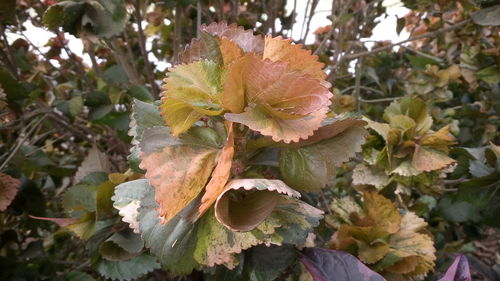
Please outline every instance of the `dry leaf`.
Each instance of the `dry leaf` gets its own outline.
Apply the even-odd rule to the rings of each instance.
[[[20,187],[21,182],[19,179],[11,177],[11,176],[4,173],[0,173],[0,211],[3,211],[7,209],[7,208],[14,199],[18,191],[19,185]]]

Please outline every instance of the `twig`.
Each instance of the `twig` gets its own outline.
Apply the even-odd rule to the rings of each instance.
[[[310,12],[309,10],[309,16],[308,18],[306,27],[305,32],[302,39],[301,38],[302,43],[304,43],[306,39],[309,32],[311,22],[314,15],[315,10],[319,1],[320,0],[312,0]]]
[[[22,145],[26,140],[37,128],[47,115],[44,115],[44,116],[38,119],[39,120],[34,120],[29,124],[25,127],[27,131],[24,136],[23,136],[18,140],[16,145],[13,147],[5,161],[0,165],[0,172],[8,163],[21,147]],[[28,128],[31,127],[28,131],[27,127]]]
[[[359,98],[359,100],[360,102],[369,103],[387,102],[390,102],[398,99],[401,97],[390,97],[392,98],[388,98],[372,99],[368,100],[361,98]]]
[[[362,62],[362,58],[359,58],[356,64],[355,73],[356,76],[355,81],[355,91],[354,95],[356,100],[357,112],[360,112],[361,109],[360,104],[361,106],[360,99],[361,99],[360,94],[360,89],[361,91],[360,84],[361,78]]]
[[[308,0],[306,4],[305,13],[304,12],[304,17],[301,28],[300,35],[300,39],[301,43],[303,41],[302,39],[305,26],[306,22],[307,14],[309,9],[310,3],[311,5],[311,0]]]
[[[407,46],[403,45],[400,46],[407,50],[416,54],[423,57],[429,58],[438,62],[438,63],[442,63],[443,61],[442,59],[428,54],[422,52],[411,48]]]
[[[370,91],[377,93],[383,96],[385,93],[381,91],[370,87],[364,86],[359,85],[358,87],[363,90]],[[340,91],[340,94],[343,94],[352,90],[356,88],[356,86],[350,86]]]
[[[202,17],[202,13],[201,0],[198,0],[197,3],[197,19],[196,36],[198,38],[200,38],[200,29]]]
[[[124,52],[121,49],[118,43],[116,38],[112,38],[114,39],[105,39],[105,41],[110,48],[113,52],[114,55],[117,60],[122,66],[127,74],[128,78],[130,79],[133,84],[140,84],[141,82],[138,75],[136,71],[129,63]]]
[[[95,45],[89,40],[86,45],[87,45],[87,52],[89,55],[92,65],[92,67],[97,76],[102,76],[102,72],[101,69],[100,69],[95,56],[95,51],[94,49]]]
[[[148,79],[151,86],[152,92],[154,99],[158,99],[158,90],[157,85],[155,81],[154,76],[151,65],[148,58],[148,54],[146,50],[145,43],[145,38],[144,33],[142,27],[142,16],[140,12],[140,4],[139,0],[134,0],[135,12],[135,16],[137,20],[138,24],[138,36],[141,53],[143,57],[144,63],[146,70],[146,75]]]
[[[369,51],[362,52],[355,54],[349,55],[342,57],[341,61],[346,60],[351,60],[383,51],[388,49],[392,49],[393,47],[401,45],[405,43],[425,38],[435,36],[439,34],[454,30],[459,28],[470,22],[470,19],[467,19],[451,26],[445,27],[432,32],[425,33],[405,40],[385,46],[380,47]]]
[[[179,54],[182,33],[181,32],[181,9],[182,11],[180,4],[177,4],[175,8],[174,31],[174,41],[173,56],[173,60],[176,61]]]

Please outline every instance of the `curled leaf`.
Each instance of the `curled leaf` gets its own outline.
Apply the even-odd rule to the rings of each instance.
[[[253,229],[266,219],[276,206],[279,200],[279,194],[285,194],[292,197],[300,197],[300,193],[290,188],[280,180],[254,179],[237,179],[229,182],[226,187],[224,192],[219,197],[215,205],[215,215],[218,221],[233,231],[249,231]]]

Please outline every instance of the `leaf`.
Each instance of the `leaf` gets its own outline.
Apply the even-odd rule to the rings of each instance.
[[[130,228],[133,229],[134,233],[139,233],[139,224],[138,219],[139,211],[138,209],[140,205],[141,200],[149,189],[149,185],[146,179],[140,179],[142,180],[137,180],[123,183],[115,187],[115,193],[111,199],[113,200],[113,207],[119,210],[119,214],[124,222],[129,223]]]
[[[429,236],[411,231],[407,230],[401,230],[390,237],[389,244],[391,248],[390,253],[403,259],[403,260],[387,268],[387,270],[396,273],[401,272],[400,266],[406,267],[405,259],[408,258],[414,259],[418,258],[417,266],[411,272],[405,273],[411,275],[425,274],[429,271],[433,269],[435,258],[435,249],[433,245],[433,241]]]
[[[464,255],[460,255],[455,258],[455,259],[453,263],[448,269],[443,277],[438,280],[439,281],[472,281],[471,276],[469,268],[469,264],[466,256]]]
[[[131,96],[138,100],[145,102],[152,102],[155,100],[154,99],[149,89],[142,85],[133,85],[129,88],[129,92]]]
[[[43,220],[53,222],[57,224],[62,227],[65,227],[72,224],[76,223],[79,219],[71,218],[57,218],[41,217],[29,215],[29,217],[35,219],[39,220]]]
[[[21,184],[20,180],[4,173],[0,173],[0,211],[5,211],[10,204],[14,199]]]
[[[297,147],[309,145],[331,138],[343,132],[352,127],[364,127],[368,122],[354,118],[336,119],[328,118],[323,121],[322,127],[315,131],[313,135],[307,139],[299,141],[298,143],[289,145],[289,147]]]
[[[132,107],[131,122],[130,122],[128,134],[129,136],[133,137],[131,144],[136,146],[141,142],[143,132],[147,129],[151,128],[155,126],[162,126],[163,122],[158,108],[156,105],[147,103],[139,100],[135,98]]]
[[[372,166],[369,166],[363,163],[359,163],[353,170],[352,179],[352,183],[355,185],[370,185],[374,186],[379,190],[384,188],[389,182],[389,178],[384,171]]]
[[[223,61],[224,67],[228,67],[233,62],[244,54],[243,50],[235,43],[224,37],[220,38],[219,39],[219,46]]]
[[[160,110],[165,122],[170,128],[174,137],[186,131],[197,121],[204,115],[218,115],[223,112],[221,107],[222,101],[221,91],[222,89],[222,71],[220,67],[213,62],[207,60],[203,60],[185,65],[179,65],[171,69],[168,76],[164,81],[163,90],[163,98],[160,106]]]
[[[107,155],[106,155],[98,150],[97,147],[92,147],[89,152],[85,159],[83,160],[74,177],[74,182],[78,183],[86,176],[94,172],[98,172],[111,173],[111,164],[108,159]]]
[[[363,214],[363,210],[357,202],[351,196],[346,196],[341,198],[334,198],[330,206],[331,210],[333,211],[335,216],[339,219],[341,223],[352,224],[354,223],[351,220],[351,215],[354,214],[360,215]],[[339,228],[340,226],[336,227]]]
[[[318,56],[312,55],[310,50],[304,49],[302,44],[292,44],[292,39],[284,39],[280,36],[274,38],[269,35],[265,37],[265,44],[263,56],[263,60],[268,59],[274,62],[279,61],[288,63],[292,70],[300,71],[302,73],[307,74],[314,78],[323,79],[327,76],[323,70],[324,64],[318,61]]]
[[[82,96],[75,96],[71,98],[68,103],[69,109],[69,111],[72,116],[76,116],[82,111],[83,107],[83,100]]]
[[[445,154],[444,153],[434,149],[419,145],[416,145],[415,150],[412,161],[412,165],[419,171],[427,172],[444,168],[449,166],[455,163],[456,161]]]
[[[312,276],[314,281],[378,281],[386,281],[383,277],[371,270],[353,256],[345,252],[318,248],[305,248],[299,256],[299,260],[303,263]]]
[[[406,115],[415,121],[416,125],[415,131],[416,135],[422,135],[426,133],[431,127],[433,122],[432,118],[428,112],[426,103],[419,98],[405,97],[393,102],[385,109],[383,117],[387,122],[390,122],[392,116],[399,115]]]
[[[147,273],[160,268],[159,263],[152,257],[146,254],[141,255],[126,261],[110,261],[102,259],[98,261],[95,267],[98,272],[105,277],[114,280],[130,280],[135,279]]]
[[[152,151],[144,150],[141,159],[140,169],[146,170],[145,176],[156,190],[156,200],[159,204],[159,212],[162,219],[162,223],[166,223],[181,211],[190,202],[195,199],[205,186],[211,174],[214,167],[218,150],[212,147],[204,145],[187,144],[181,142],[164,147],[160,150]],[[148,139],[143,139],[143,142],[147,143]]]
[[[280,157],[280,170],[285,182],[292,187],[300,190],[309,191],[317,191],[326,186],[332,179],[335,172],[335,168],[356,155],[354,154],[361,151],[361,146],[365,140],[366,130],[362,127],[354,126],[333,137],[308,146],[298,148],[282,149]]]
[[[96,281],[92,276],[87,273],[79,271],[73,271],[64,274],[65,280],[70,281]]]
[[[297,257],[297,251],[294,246],[288,245],[279,246],[273,245],[269,246],[263,245],[254,247],[245,252],[244,267],[243,271],[249,280],[262,281],[275,280],[283,274],[289,268],[295,264]]]
[[[116,232],[111,235],[106,241],[115,243],[115,244],[119,246],[128,252],[133,253],[138,253],[143,249],[144,245],[144,243],[139,235],[132,232],[131,229],[126,229],[119,232]]]
[[[111,241],[104,241],[99,247],[99,252],[102,258],[108,261],[123,261],[128,260],[138,255],[134,253],[131,253],[127,251],[115,243]]]
[[[200,31],[204,31],[210,34],[221,38],[225,37],[231,41],[237,44],[244,52],[249,53],[261,53],[264,49],[264,41],[261,36],[254,36],[252,30],[246,30],[242,27],[238,26],[234,23],[229,25],[224,21],[219,23],[214,22],[208,25],[208,26],[204,24],[200,26]]]
[[[128,19],[124,0],[94,0],[76,1],[70,0],[52,5],[46,12],[44,16],[44,22],[49,28],[54,29],[62,25],[64,31],[76,36],[80,36],[84,33],[100,37],[110,37],[122,31]],[[63,16],[61,13],[60,8],[63,8]],[[63,19],[56,19],[60,17]]]
[[[498,67],[494,66],[490,66],[480,70],[480,71],[475,72],[475,76],[481,79],[487,83],[491,86],[495,85],[495,84],[500,82],[500,70]]]
[[[205,188],[205,192],[201,200],[201,203],[197,211],[196,218],[192,219],[188,215],[188,220],[193,221],[197,219],[203,215],[213,204],[221,194],[224,190],[227,182],[231,174],[231,169],[234,153],[234,137],[233,124],[229,122],[228,129],[228,135],[226,143],[221,152],[217,161],[217,164],[213,172],[210,180]]]
[[[225,114],[226,119],[246,125],[251,129],[271,137],[276,141],[283,141],[287,143],[308,137],[319,127],[328,109],[332,95],[320,81],[291,70],[286,63],[263,60],[251,54],[240,58],[230,65],[224,86],[223,101],[224,107],[234,113]]]
[[[109,181],[106,181],[98,187],[96,194],[95,200],[96,208],[96,215],[98,219],[103,219],[108,218],[114,215],[113,212],[113,208],[111,198],[113,195],[116,184]]]
[[[371,264],[376,262],[383,258],[389,251],[390,247],[386,244],[382,242],[371,243],[367,243],[363,241],[357,241],[359,256],[360,260],[364,262],[364,263]]]
[[[391,201],[383,196],[375,192],[364,192],[363,195],[364,200],[363,207],[365,213],[375,225],[381,228],[385,231],[390,234],[396,233],[400,229],[401,217],[400,213]]]
[[[51,5],[46,11],[43,16],[43,23],[47,28],[52,30],[56,29],[64,24],[64,10],[61,6],[55,5]]]
[[[233,231],[250,231],[263,222],[271,213],[279,202],[279,194],[285,194],[291,197],[300,197],[300,193],[290,188],[280,180],[254,179],[236,179],[229,182],[225,188],[224,192],[218,197],[215,206],[215,216],[219,222],[228,228]]]
[[[486,8],[482,9],[478,11],[471,13],[471,17],[474,22],[479,25],[484,26],[491,25],[495,26],[496,25],[500,25],[500,5],[496,5]]]

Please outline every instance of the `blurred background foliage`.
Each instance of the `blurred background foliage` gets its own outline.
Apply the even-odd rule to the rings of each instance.
[[[260,1],[256,0],[180,0],[176,1],[136,0],[3,0],[0,4],[0,241],[0,280],[71,280],[132,279],[142,275],[139,280],[180,280],[160,268],[154,259],[142,252],[143,246],[139,241],[130,257],[121,251],[117,238],[131,235],[109,204],[114,185],[138,176],[128,171],[128,158],[131,138],[128,134],[132,100],[151,102],[159,98],[166,67],[176,63],[185,45],[198,36],[199,24],[225,20],[253,30],[257,34],[289,37],[296,25],[297,2],[287,11],[285,0]],[[500,280],[499,232],[500,140],[498,132],[500,105],[500,7],[495,0],[477,0],[401,1],[411,12],[397,20],[396,32],[408,31],[410,39],[403,42],[366,42],[387,10],[381,0],[332,0],[328,18],[332,24],[311,31],[310,24],[320,0],[308,0],[303,25],[303,38],[294,38],[296,43],[304,43],[306,34],[314,34],[315,41],[306,45],[324,64],[335,98],[332,108],[335,113],[355,111],[373,121],[400,128],[383,115],[391,102],[410,96],[421,99],[432,120],[430,130],[437,131],[445,126],[457,139],[449,148],[449,156],[458,162],[452,169],[410,174],[395,173],[369,157],[373,150],[379,151],[391,146],[373,129],[360,156],[336,170],[328,189],[308,195],[306,201],[323,209],[329,214],[315,233],[317,246],[326,247],[332,234],[341,226],[329,207],[335,199],[375,188],[401,208],[413,211],[428,222],[426,233],[432,236],[437,250],[437,268],[425,280],[435,280],[451,262],[454,253],[460,252],[468,255],[476,280]],[[26,23],[52,31],[43,50],[25,37]],[[219,279],[230,274],[219,268],[211,272],[194,272],[184,280]],[[69,46],[68,33],[82,40],[87,61],[73,52]],[[88,215],[72,228],[59,227],[76,224],[68,218],[55,223],[29,217],[76,217],[75,212]],[[295,278],[289,267],[295,259],[282,268],[281,280]],[[8,40],[8,34],[21,35],[17,40]],[[407,155],[402,152],[394,157],[402,159]],[[406,141],[423,137],[417,134]]]

